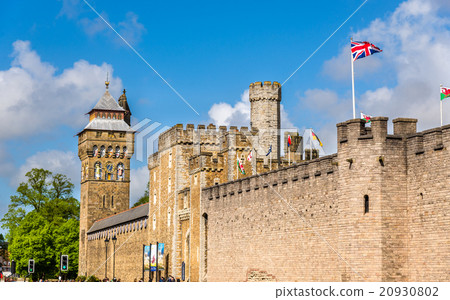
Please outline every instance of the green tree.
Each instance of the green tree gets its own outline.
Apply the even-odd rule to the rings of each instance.
[[[11,258],[15,260],[17,265],[16,270],[22,275],[27,274],[28,259],[35,259],[35,272],[32,279],[37,279],[45,274],[46,278],[55,278],[59,274],[60,258],[61,254],[69,255],[69,278],[75,278],[78,270],[79,201],[72,197],[73,185],[65,175],[59,174],[54,175],[49,171],[42,169],[33,169],[26,174],[27,181],[19,185],[16,195],[11,196],[11,203],[8,207],[8,211],[0,221],[3,228],[8,230],[7,236]]]
[[[136,207],[138,206],[149,202],[149,184],[148,182],[147,187],[146,191],[145,191],[143,196],[141,198],[140,197],[138,201],[133,204],[132,208]]]

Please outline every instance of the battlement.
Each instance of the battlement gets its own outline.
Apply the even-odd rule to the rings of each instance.
[[[309,161],[304,161],[300,163],[263,173],[228,182],[218,185],[207,187],[202,189],[202,192],[208,200],[219,199],[219,198],[256,190],[268,188],[276,188],[283,185],[295,182],[302,182],[306,184],[306,181],[313,180],[327,176],[331,176],[338,171],[337,153]]]
[[[255,128],[251,128],[251,131],[247,126],[243,126],[239,129],[235,126],[230,126],[227,130],[227,126],[221,126],[218,128],[213,123],[206,126],[202,124],[198,124],[196,130],[194,124],[187,124],[184,128],[182,124],[177,124],[163,133],[159,137],[159,151],[161,151],[177,144],[188,145],[196,144],[205,145],[216,145],[220,146],[227,138],[227,136],[241,136],[241,139],[246,139],[243,137],[256,136],[259,131]]]
[[[388,117],[373,117],[371,120],[371,127],[366,126],[365,120],[359,119],[353,119],[337,124],[337,131],[338,145],[340,145],[348,142],[352,143],[358,140],[371,140],[380,141],[402,139],[412,134],[416,134],[416,129],[417,119],[403,118],[397,118],[393,120],[394,134],[392,135],[388,134]]]
[[[260,100],[274,100],[281,101],[281,84],[275,81],[273,83],[270,81],[264,81],[264,83],[260,82],[251,83],[249,87],[249,98],[250,102]]]

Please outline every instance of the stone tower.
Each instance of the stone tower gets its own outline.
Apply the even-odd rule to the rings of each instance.
[[[250,84],[249,91],[249,98],[251,105],[251,127],[259,129],[259,141],[258,145],[254,145],[255,150],[256,148],[258,158],[265,158],[270,147],[272,146],[271,159],[279,162],[280,156],[280,113],[281,91],[281,85],[277,82],[264,81],[264,83],[260,82],[257,82]]]
[[[81,184],[80,207],[80,232],[79,255],[79,275],[85,275],[86,269],[86,246],[87,232],[95,221],[125,210],[129,209],[130,169],[130,159],[134,151],[134,132],[124,120],[127,111],[118,104],[108,91],[109,82],[106,82],[106,91],[95,106],[89,113],[89,124],[78,135],[78,154],[81,161]]]

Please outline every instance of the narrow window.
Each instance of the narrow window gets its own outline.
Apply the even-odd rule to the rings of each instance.
[[[105,208],[105,195],[103,195],[103,208]]]
[[[188,208],[188,201],[187,194],[184,195],[183,207],[184,209]]]
[[[114,196],[111,196],[111,207],[114,207]]]
[[[171,191],[171,177],[169,177],[168,180],[168,193],[172,192]]]
[[[153,230],[156,230],[156,214],[154,214],[153,217]]]
[[[366,195],[364,197],[364,214],[370,213],[369,212],[369,197],[370,196]]]
[[[170,229],[171,221],[171,208],[169,208],[168,211],[168,217],[167,221],[168,223],[167,225]]]
[[[155,190],[153,200],[153,201],[155,205],[157,201],[156,192]]]
[[[168,165],[169,163],[169,168],[173,167],[172,166],[172,153],[170,150],[169,157],[169,162]]]

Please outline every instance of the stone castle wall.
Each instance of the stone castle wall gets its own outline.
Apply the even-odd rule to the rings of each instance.
[[[208,281],[238,281],[255,280],[250,277],[255,271],[270,275],[273,280],[286,281],[448,281],[450,239],[447,233],[450,223],[450,192],[448,164],[449,156],[450,126],[415,134],[416,119],[394,119],[394,135],[387,134],[387,118],[380,117],[372,119],[372,127],[365,127],[363,122],[357,119],[338,124],[338,153],[336,154],[275,171],[203,189],[201,196],[202,211],[207,217],[208,226],[201,234],[207,242],[201,251],[207,254],[207,265],[204,271]]]
[[[107,269],[106,277],[113,280],[114,256],[114,247],[111,238],[114,234],[117,239],[115,249],[116,249],[115,258],[115,269],[114,276],[124,282],[128,282],[139,281],[142,277],[143,251],[143,244],[148,245],[148,237],[149,223],[147,218],[116,226],[115,227],[89,234],[87,240],[87,258],[89,262],[87,269],[87,274],[95,276],[100,279],[105,278],[105,265]],[[107,236],[109,239],[107,250],[104,241]],[[148,281],[149,272],[145,272],[145,281]],[[107,257],[107,264],[104,263]]]

